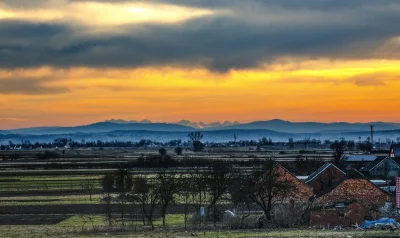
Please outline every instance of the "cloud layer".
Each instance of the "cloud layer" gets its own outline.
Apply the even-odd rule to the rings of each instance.
[[[396,0],[356,0],[352,1],[338,0],[307,0],[303,1],[273,0],[268,1],[256,0],[243,1],[239,0],[169,0],[147,1],[81,1],[61,0],[47,1],[5,0],[0,6],[0,68],[16,68],[44,66],[67,67],[77,66],[98,67],[127,67],[132,68],[150,66],[205,67],[214,71],[225,71],[231,69],[255,68],[284,57],[318,58],[331,59],[375,59],[379,58],[400,59],[400,49],[393,43],[400,34],[400,24],[393,24],[400,21],[400,2]]]

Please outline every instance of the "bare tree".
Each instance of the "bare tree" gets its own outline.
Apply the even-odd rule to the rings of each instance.
[[[271,218],[272,205],[274,201],[279,200],[292,195],[295,191],[296,186],[293,182],[283,177],[276,168],[275,162],[271,161],[267,161],[263,168],[256,170],[252,173],[248,175],[243,179],[243,183],[240,185],[243,190],[246,194],[247,198],[249,199],[259,206],[263,211],[265,215],[267,220],[270,221],[272,217]]]
[[[243,179],[247,178],[248,174],[243,170],[237,169],[239,170],[236,170],[234,175],[232,179],[232,184],[228,189],[230,195],[230,199],[233,204],[236,211],[248,211],[248,213],[246,214],[242,214],[239,221],[238,228],[243,228],[244,226],[244,220],[248,217],[250,216],[251,206],[252,202],[248,197],[247,195],[248,189],[244,189],[243,186],[245,184]]]
[[[112,199],[111,190],[105,190],[104,189],[103,194],[101,201],[105,206],[106,219],[107,219],[109,227],[110,226],[112,226],[112,211],[111,207]]]
[[[210,216],[210,209],[214,210],[213,211],[212,217],[215,227],[217,221],[219,218],[217,214],[216,204],[227,191],[230,186],[231,186],[233,177],[233,169],[232,165],[231,165],[219,160],[214,160],[211,166],[211,169],[207,172],[206,177],[206,182],[208,186],[208,190],[209,194],[208,199],[207,215]]]
[[[121,217],[121,221],[123,226],[124,225],[125,211],[125,204],[128,202],[129,198],[128,194],[129,190],[126,185],[128,184],[126,183],[131,177],[128,173],[128,171],[121,166],[123,165],[120,165],[120,167],[117,172],[116,177],[116,188],[117,186],[118,195],[116,200],[119,206]]]
[[[116,187],[118,191],[124,193],[126,189],[126,181],[128,176],[129,178],[128,170],[123,168],[121,164],[117,172],[116,173],[115,179],[116,181]]]
[[[195,152],[202,151],[204,148],[204,144],[200,142],[203,137],[203,134],[200,132],[190,132],[188,135],[193,145],[193,148]]]
[[[203,134],[202,133],[197,131],[198,132],[190,132],[188,135],[188,136],[192,142],[200,141],[203,137]]]
[[[149,183],[148,179],[142,178],[140,178],[140,177],[135,179],[134,184],[134,195],[136,199],[139,204],[142,214],[143,222],[145,218],[146,218],[149,225],[151,225],[151,228],[154,229],[153,218],[156,206],[160,203],[160,194],[157,185],[153,183]]]
[[[189,195],[192,205],[196,210],[198,214],[200,209],[202,206],[203,208],[204,201],[206,200],[207,196],[207,186],[206,181],[207,178],[205,173],[199,169],[197,168],[193,168],[188,171],[187,178],[185,181],[186,185],[183,186],[187,189],[187,192]],[[201,218],[200,221],[200,226],[201,224]]]
[[[85,179],[81,184],[81,188],[85,190],[89,193],[90,201],[92,201],[92,195],[93,191],[98,183],[98,180],[92,179]]]
[[[166,210],[169,204],[171,204],[174,200],[175,196],[178,192],[179,186],[179,179],[178,179],[176,174],[173,174],[169,173],[164,169],[159,169],[156,176],[158,189],[159,192],[161,209],[160,209],[163,222],[163,226],[165,226],[165,222]]]
[[[330,147],[334,150],[334,161],[335,165],[339,166],[340,164],[341,157],[343,156],[344,152],[347,148],[347,143],[344,139],[342,137],[340,141],[336,140],[334,143],[332,143]]]
[[[190,197],[190,183],[188,183],[188,179],[182,175],[180,177],[180,181],[179,185],[180,189],[179,193],[184,199],[184,219],[185,231],[187,228],[187,219],[188,205]]]

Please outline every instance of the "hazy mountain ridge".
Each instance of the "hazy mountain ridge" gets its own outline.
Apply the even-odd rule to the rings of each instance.
[[[292,122],[276,119],[268,121],[259,121],[227,127],[226,129],[262,129],[273,130],[281,132],[294,133],[330,133],[349,132],[370,131],[370,124],[375,126],[374,130],[395,130],[400,129],[400,124],[396,123],[375,122],[365,123],[358,123],[336,122],[332,123],[310,122]]]
[[[236,125],[240,125],[240,123],[236,121],[232,122],[228,121],[222,122],[205,123],[201,122],[194,122],[187,120],[181,120],[176,122],[168,123],[166,124],[173,124],[191,127],[197,129],[214,128],[216,129],[222,127],[232,126]],[[107,122],[116,123],[120,124],[141,123],[141,124],[152,123],[150,120],[145,119],[140,121],[133,120],[113,119],[112,119],[104,121]]]
[[[208,131],[219,130],[268,130],[283,133],[302,134],[311,134],[320,133],[324,134],[337,133],[369,132],[371,124],[375,125],[374,131],[387,131],[400,130],[400,124],[396,123],[375,122],[367,123],[356,123],[338,122],[332,123],[310,122],[293,122],[276,119],[267,121],[258,121],[241,124],[237,122],[217,122],[208,124],[200,122],[192,122],[188,120],[182,120],[175,123],[168,123],[152,122],[148,120],[136,121],[127,121],[119,119],[110,119],[112,120],[85,125],[69,127],[41,127],[25,128],[9,130],[2,134],[10,133],[19,134],[34,134],[38,135],[45,134],[60,134],[83,133],[96,133],[116,131],[129,130],[139,131],[142,130],[158,132],[166,132],[177,131],[186,132],[196,130]]]
[[[103,122],[99,122],[94,124],[72,127],[43,127],[29,128],[10,130],[12,133],[23,134],[38,134],[36,135],[45,134],[59,134],[82,133],[94,133],[107,132],[119,130],[138,130],[161,131],[192,131],[193,128],[180,125],[164,123],[123,123]]]

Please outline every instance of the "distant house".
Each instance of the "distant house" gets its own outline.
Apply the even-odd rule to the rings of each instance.
[[[392,144],[390,148],[389,157],[393,158],[396,157],[400,157],[400,144]]]
[[[313,187],[315,195],[318,197],[324,194],[329,191],[333,188],[335,187],[345,178],[346,174],[332,163],[325,163],[325,164],[313,173],[306,179],[305,178],[304,182],[312,187]]]
[[[392,158],[390,157],[381,157],[371,162],[366,166],[360,170],[364,175],[368,177],[379,178],[393,178],[399,175],[400,169],[400,164]]]
[[[359,169],[366,166],[369,163],[373,161],[378,157],[374,155],[366,155],[362,154],[364,155],[346,155],[342,156],[341,161],[341,163],[345,165],[347,171],[353,168],[355,169]]]
[[[310,223],[313,226],[334,226],[338,225],[343,226],[349,226],[362,223],[366,219],[377,219],[380,215],[378,209],[392,202],[393,198],[390,194],[384,191],[364,177],[362,174],[352,169],[346,176],[346,178],[337,186],[329,192],[317,198],[316,199],[312,208]]]

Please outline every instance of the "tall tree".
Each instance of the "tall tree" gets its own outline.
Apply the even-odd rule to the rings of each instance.
[[[190,197],[190,201],[192,205],[199,214],[199,212],[201,207],[203,207],[205,202],[207,198],[207,178],[206,173],[205,173],[201,170],[198,168],[194,167],[190,169],[189,169],[185,183],[186,185],[184,186],[187,190],[188,197]],[[199,220],[201,226],[202,219]]]
[[[193,150],[196,152],[202,151],[204,149],[204,145],[205,144],[201,143],[201,139],[203,138],[203,134],[202,133],[197,131],[198,132],[190,132],[188,135],[191,141],[193,146]]]
[[[163,226],[165,226],[166,209],[174,200],[175,196],[178,192],[180,187],[179,184],[179,180],[176,174],[169,173],[164,169],[159,169],[157,173],[156,180],[158,181],[156,181],[158,188],[160,199],[161,210],[161,215],[163,222]]]
[[[211,167],[206,176],[206,182],[208,186],[207,190],[209,194],[208,199],[207,215],[209,216],[210,210],[213,209],[212,218],[215,226],[218,219],[216,204],[227,191],[230,186],[231,186],[234,173],[233,174],[233,169],[232,165],[228,164],[220,160],[216,160],[212,162]]]
[[[153,218],[156,207],[160,202],[160,193],[158,187],[155,183],[151,183],[145,178],[139,177],[135,179],[134,184],[133,197],[134,195],[135,199],[139,204],[142,214],[143,222],[145,218],[146,218],[149,225],[154,229]]]
[[[347,143],[344,139],[342,137],[340,141],[336,140],[335,142],[330,145],[331,149],[334,150],[334,161],[335,165],[339,166],[340,164],[341,157],[342,157],[344,153],[347,148]]]
[[[248,199],[252,201],[256,204],[263,210],[267,220],[271,220],[271,216],[272,206],[273,202],[294,195],[296,186],[293,182],[285,178],[276,168],[276,164],[272,161],[268,161],[262,168],[256,169],[253,173],[249,174],[243,179],[241,184],[241,188],[245,193]]]
[[[99,181],[94,179],[85,179],[81,184],[81,188],[85,190],[89,193],[90,201],[92,201],[92,195],[93,191],[98,183],[99,183]]]

